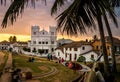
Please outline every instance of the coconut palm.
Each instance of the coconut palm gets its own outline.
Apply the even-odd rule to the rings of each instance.
[[[114,23],[116,23],[115,15],[112,7],[119,6],[120,0],[91,0],[93,1],[87,0],[70,0],[72,1],[70,6],[63,12],[57,17],[58,21],[58,26],[57,30],[62,31],[60,32],[67,33],[69,35],[86,34],[86,29],[90,29],[92,30],[96,28],[95,21],[97,21],[100,33],[101,40],[103,48],[103,54],[105,62],[105,70],[107,74],[108,72],[108,59],[106,49],[104,37],[104,31],[102,21],[103,17],[107,14],[104,12],[108,12],[112,19],[113,19]],[[22,13],[24,9],[24,6],[28,4],[28,1],[31,1],[34,6],[36,0],[12,0],[12,2],[7,12],[6,13],[2,23],[2,27],[6,27],[7,25],[8,20],[12,21],[11,22],[12,25],[13,23],[14,22],[15,22],[19,14],[23,14]],[[68,0],[55,0],[55,2],[52,8],[51,13],[52,14],[56,13],[58,9],[58,7],[60,7],[65,4]],[[3,0],[1,0],[1,3],[3,3]]]
[[[105,63],[105,70],[107,74],[110,73],[106,70],[108,70],[108,65],[109,65],[107,53],[105,43],[104,30],[102,21],[103,17],[104,19],[108,18],[106,17],[106,13],[107,11],[109,15],[116,25],[117,25],[117,20],[116,22],[115,14],[112,7],[113,6],[117,5],[115,3],[111,5],[111,1],[109,0],[104,1],[104,0],[95,1],[93,0],[91,1],[87,0],[89,1],[74,0],[72,4],[62,13],[57,17],[58,21],[58,27],[57,29],[64,33],[67,33],[69,35],[75,35],[80,33],[78,32],[85,33],[86,33],[86,28],[88,27],[89,29],[92,25],[94,28],[95,24],[95,19],[98,23],[98,27],[100,32],[101,41],[102,45],[102,49]],[[56,0],[52,8],[52,13],[50,14],[56,13],[57,11],[57,7],[61,7],[62,5],[60,4],[64,4],[64,0]],[[109,25],[108,21],[106,20],[105,19],[106,26],[107,24]],[[109,36],[110,34],[110,27],[108,30]],[[113,57],[114,61],[114,66],[116,67],[115,63],[115,59]],[[119,0],[115,0],[118,1],[119,4]]]
[[[109,23],[106,15],[104,15],[104,18],[106,26],[108,32],[110,44],[111,44],[111,48],[112,60],[112,66],[113,64],[112,68],[114,72],[117,72],[116,65],[115,52],[114,43],[113,39],[112,34]]]

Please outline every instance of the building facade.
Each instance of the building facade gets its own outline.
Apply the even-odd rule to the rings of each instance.
[[[45,30],[44,29],[40,31],[40,27],[38,26],[32,26],[31,29],[31,40],[28,46],[30,47],[31,52],[40,53],[40,52],[45,53],[50,53],[54,52],[55,49],[57,45],[56,39],[57,37],[56,31],[56,27],[52,26],[49,27],[49,32]]]
[[[84,56],[87,62],[88,61],[92,61],[91,58],[92,57],[96,60],[98,58],[98,54],[93,51],[93,48],[91,44],[87,42],[80,41],[78,42],[73,42],[62,46],[57,48],[55,52],[56,52],[55,55],[57,58],[63,58],[64,60],[68,60],[72,61],[77,60],[80,56]]]

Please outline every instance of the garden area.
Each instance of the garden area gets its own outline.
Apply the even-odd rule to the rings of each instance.
[[[34,57],[35,61],[33,62],[29,62],[29,60],[30,56],[28,56],[21,54],[23,55],[13,55],[13,64],[14,68],[18,68],[22,70],[22,72],[31,72],[34,80],[35,79],[36,79],[40,81],[41,82],[68,82],[78,76],[78,75],[77,71],[76,73],[72,70],[62,65],[63,64],[56,63],[52,60],[53,61],[48,61],[46,58]]]

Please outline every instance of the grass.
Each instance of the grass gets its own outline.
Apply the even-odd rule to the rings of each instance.
[[[60,64],[56,63],[52,61],[49,61],[45,58],[40,58],[36,57],[35,60],[35,62],[31,63],[33,62],[28,62],[28,59],[29,57],[22,55],[14,55],[13,58],[14,62],[14,66],[17,67],[24,67],[22,68],[26,67],[30,68],[33,72],[34,75],[37,74],[45,73],[46,72],[50,71],[50,67],[56,67],[59,72],[57,74],[50,76],[38,79],[41,81],[39,82],[68,82],[71,80],[69,79],[75,78],[78,74],[79,73],[74,73],[74,71],[69,69],[66,67]],[[42,70],[38,68],[41,66],[44,66],[48,68],[48,70],[46,71],[47,70]]]
[[[43,66],[45,64],[38,62],[28,62],[28,58],[30,58],[22,55],[13,55],[13,63],[14,61],[13,66],[16,68],[20,68],[18,67],[26,68],[26,67],[31,69],[34,74],[48,72],[50,70],[49,66],[47,66],[48,70],[46,71],[47,70],[44,71],[39,69],[39,66]],[[38,60],[39,59],[35,60],[38,61]]]

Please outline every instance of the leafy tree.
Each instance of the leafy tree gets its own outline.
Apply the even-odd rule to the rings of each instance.
[[[80,56],[77,60],[77,62],[85,62],[86,60],[87,59],[83,56]]]
[[[38,53],[43,54],[44,52],[44,50],[42,49],[38,49]]]
[[[30,48],[23,47],[23,50],[29,52],[31,51]]]
[[[12,36],[9,37],[9,42],[12,42]]]
[[[17,42],[17,37],[15,36],[10,36],[9,38],[9,42]]]
[[[24,49],[22,50],[27,51],[27,48],[25,47],[22,48]]]
[[[13,50],[13,48],[9,48],[9,51],[12,52]]]
[[[17,40],[16,36],[13,36],[12,42],[17,42]]]

